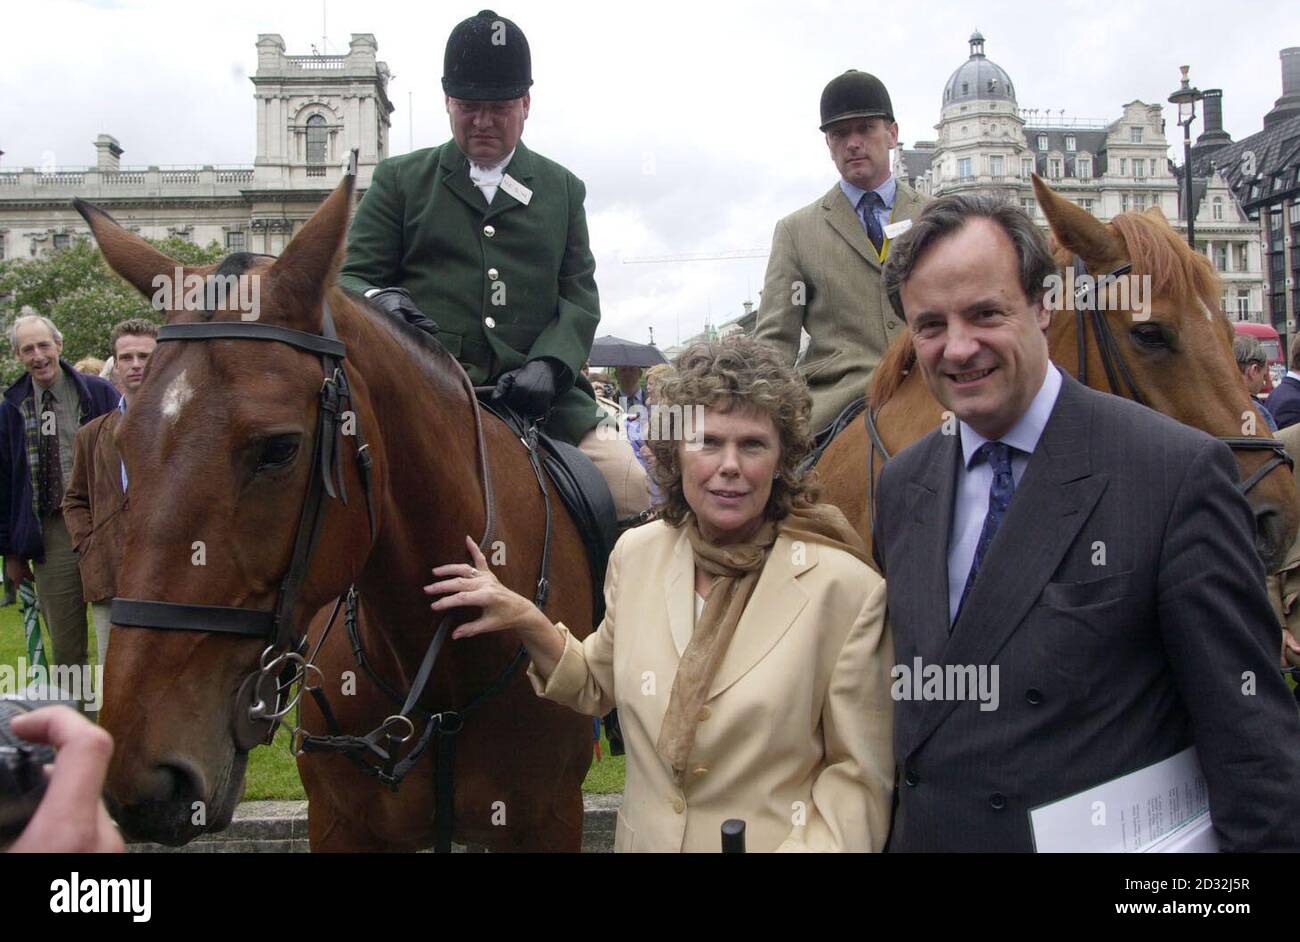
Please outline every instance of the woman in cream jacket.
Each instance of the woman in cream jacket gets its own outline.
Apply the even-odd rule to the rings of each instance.
[[[473,564],[450,564],[433,570],[443,580],[427,587],[436,612],[461,606],[480,607],[481,615],[457,629],[453,637],[514,629],[533,658],[529,676],[539,694],[584,713],[600,716],[617,706],[626,745],[628,774],[614,842],[617,851],[719,851],[721,822],[734,817],[746,821],[748,850],[880,851],[887,834],[894,772],[889,672],[893,653],[884,622],[885,582],[866,565],[862,543],[837,509],[812,503],[811,489],[793,470],[809,448],[807,389],[766,344],[741,337],[691,347],[661,387],[659,405],[700,406],[701,428],[676,422],[672,436],[650,442],[655,458],[652,472],[666,497],[662,519],[624,534],[611,555],[605,583],[606,615],[599,628],[582,642],[495,579],[472,540],[467,539]]]

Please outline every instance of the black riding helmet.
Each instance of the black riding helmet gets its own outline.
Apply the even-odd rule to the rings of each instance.
[[[882,117],[892,124],[894,120],[891,100],[883,83],[871,74],[850,69],[834,79],[825,87],[820,100],[821,131],[825,132],[830,125],[843,119],[866,117]]]
[[[481,101],[498,101],[516,99],[526,95],[532,83],[530,50],[526,37],[513,21],[499,16],[492,10],[483,10],[475,16],[462,21],[452,31],[446,46],[442,84],[445,93],[452,98]]]

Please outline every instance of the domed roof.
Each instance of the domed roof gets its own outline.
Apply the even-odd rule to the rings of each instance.
[[[943,106],[947,106],[956,102],[1001,100],[1015,102],[1014,88],[1010,78],[1004,70],[986,57],[983,50],[984,36],[976,30],[970,37],[970,57],[950,77],[945,87]]]

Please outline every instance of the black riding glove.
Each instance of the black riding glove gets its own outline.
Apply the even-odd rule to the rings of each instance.
[[[492,398],[503,400],[521,414],[531,417],[544,417],[557,395],[559,384],[558,368],[546,359],[538,359],[526,363],[523,367],[504,373],[499,379]]]
[[[431,335],[437,335],[439,328],[433,321],[418,308],[407,290],[399,287],[389,287],[368,293],[367,298],[371,303],[388,313]]]

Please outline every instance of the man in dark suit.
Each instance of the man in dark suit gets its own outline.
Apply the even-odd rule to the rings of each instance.
[[[1291,368],[1282,380],[1269,395],[1266,405],[1280,429],[1300,422],[1300,344],[1295,344],[1291,352]]]
[[[1277,668],[1279,630],[1265,593],[1263,568],[1253,549],[1251,513],[1235,487],[1238,469],[1226,445],[1130,401],[1089,390],[1050,364],[1044,332],[1052,315],[1043,307],[1046,279],[1057,271],[1039,232],[1019,209],[984,196],[938,199],[895,247],[885,274],[891,302],[906,320],[926,384],[955,419],[895,456],[880,479],[874,548],[888,583],[888,603],[899,665],[941,665],[946,675],[972,667],[993,676],[992,698],[945,690],[937,699],[899,699],[895,714],[895,748],[901,781],[890,849],[898,851],[1031,851],[1030,810],[1155,763],[1195,744],[1208,786],[1212,818],[1223,850],[1300,848],[1300,718]]]

